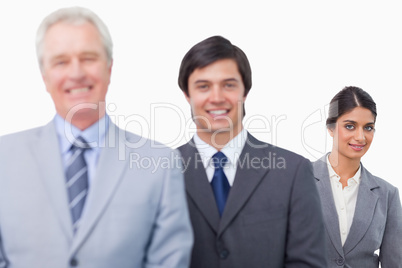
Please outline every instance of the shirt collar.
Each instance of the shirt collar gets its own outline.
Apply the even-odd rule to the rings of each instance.
[[[243,149],[247,139],[247,131],[243,128],[241,132],[226,144],[220,151],[225,154],[228,159],[228,163],[235,166]],[[197,133],[194,136],[194,142],[198,151],[200,155],[205,168],[208,165],[214,154],[219,151],[213,147],[205,142],[199,137]]]
[[[330,179],[336,179],[338,182],[340,177],[335,171],[331,165],[329,159],[329,153],[327,156],[327,165]],[[359,165],[359,169],[358,170],[353,177],[349,178],[348,180],[352,180],[359,184],[361,180],[361,165]]]
[[[108,115],[105,115],[92,125],[83,131],[79,129],[73,125],[63,119],[60,115],[56,114],[53,121],[55,125],[56,130],[60,144],[62,153],[66,152],[71,149],[71,144],[80,136],[86,140],[92,148],[96,148],[100,147],[104,139],[109,123],[109,119]]]

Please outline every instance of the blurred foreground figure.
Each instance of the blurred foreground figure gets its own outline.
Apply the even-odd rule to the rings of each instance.
[[[180,155],[168,148],[153,148],[148,140],[120,129],[111,122],[105,111],[105,98],[110,81],[112,66],[112,42],[107,28],[94,13],[86,9],[75,7],[58,10],[46,17],[39,28],[37,35],[37,53],[43,79],[47,89],[53,100],[57,113],[53,120],[45,126],[2,137],[0,143],[0,267],[21,268],[50,268],[77,267],[90,268],[177,267],[188,268],[193,237],[187,209],[181,165],[174,162]],[[142,167],[137,159],[146,159],[154,164],[164,160],[164,166]]]

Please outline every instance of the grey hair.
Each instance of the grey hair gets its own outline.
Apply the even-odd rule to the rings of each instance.
[[[53,25],[59,22],[63,22],[73,24],[81,24],[87,22],[92,23],[97,29],[100,35],[106,52],[108,63],[110,64],[112,63],[113,45],[112,41],[111,36],[107,27],[104,23],[95,13],[90,10],[86,8],[80,7],[69,7],[65,8],[59,9],[53,12],[46,17],[45,18],[40,25],[37,31],[36,38],[36,52],[39,65],[42,69],[43,51],[43,44],[45,35],[48,29]]]

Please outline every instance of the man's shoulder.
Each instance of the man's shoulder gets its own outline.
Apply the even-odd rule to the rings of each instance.
[[[296,160],[301,161],[301,160],[305,160],[307,159],[303,156],[299,154],[284,148],[274,145],[270,143],[259,140],[249,133],[246,142],[245,149],[251,152],[255,150],[260,150],[266,155],[274,155],[278,157],[282,157],[288,159]]]
[[[144,136],[139,135],[134,133],[117,127],[118,133],[116,137],[119,144],[124,144],[124,146],[130,150],[140,153],[145,154],[160,155],[177,154],[177,150],[175,150],[162,143]]]
[[[31,156],[29,152],[33,147],[39,143],[49,142],[43,134],[47,129],[43,126],[40,127],[38,127],[17,132],[5,135],[0,137],[0,157],[2,164],[7,165],[9,164],[9,161],[16,160],[20,160]]]
[[[8,145],[15,142],[17,142],[15,143],[27,141],[28,142],[39,136],[43,132],[46,127],[47,126],[39,126],[41,127],[37,127],[20,131],[0,136],[0,144],[3,145]]]
[[[177,146],[177,150],[183,155],[186,155],[194,153],[197,151],[195,143],[194,142],[192,138],[191,140],[184,144],[178,147]]]

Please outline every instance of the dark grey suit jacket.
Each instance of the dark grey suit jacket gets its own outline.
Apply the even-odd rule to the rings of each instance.
[[[313,164],[315,176],[317,180],[317,187],[321,198],[326,229],[327,252],[326,256],[329,263],[329,267],[339,268],[344,267],[361,268],[378,268],[380,260],[382,268],[402,268],[402,210],[399,196],[398,189],[380,178],[374,176],[362,166],[361,171],[361,181],[359,187],[354,217],[349,234],[342,248],[339,227],[339,222],[333,197],[325,155]],[[378,255],[373,252],[380,248],[380,254]]]
[[[262,142],[248,134],[247,141],[240,157],[233,186],[230,191],[224,212],[220,219],[212,190],[199,154],[192,141],[179,148],[183,158],[186,189],[190,214],[195,237],[195,241],[192,254],[191,268],[230,268],[293,267],[297,268],[308,267],[326,268],[324,234],[324,228],[318,193],[316,187],[311,165],[308,160],[298,155]]]

